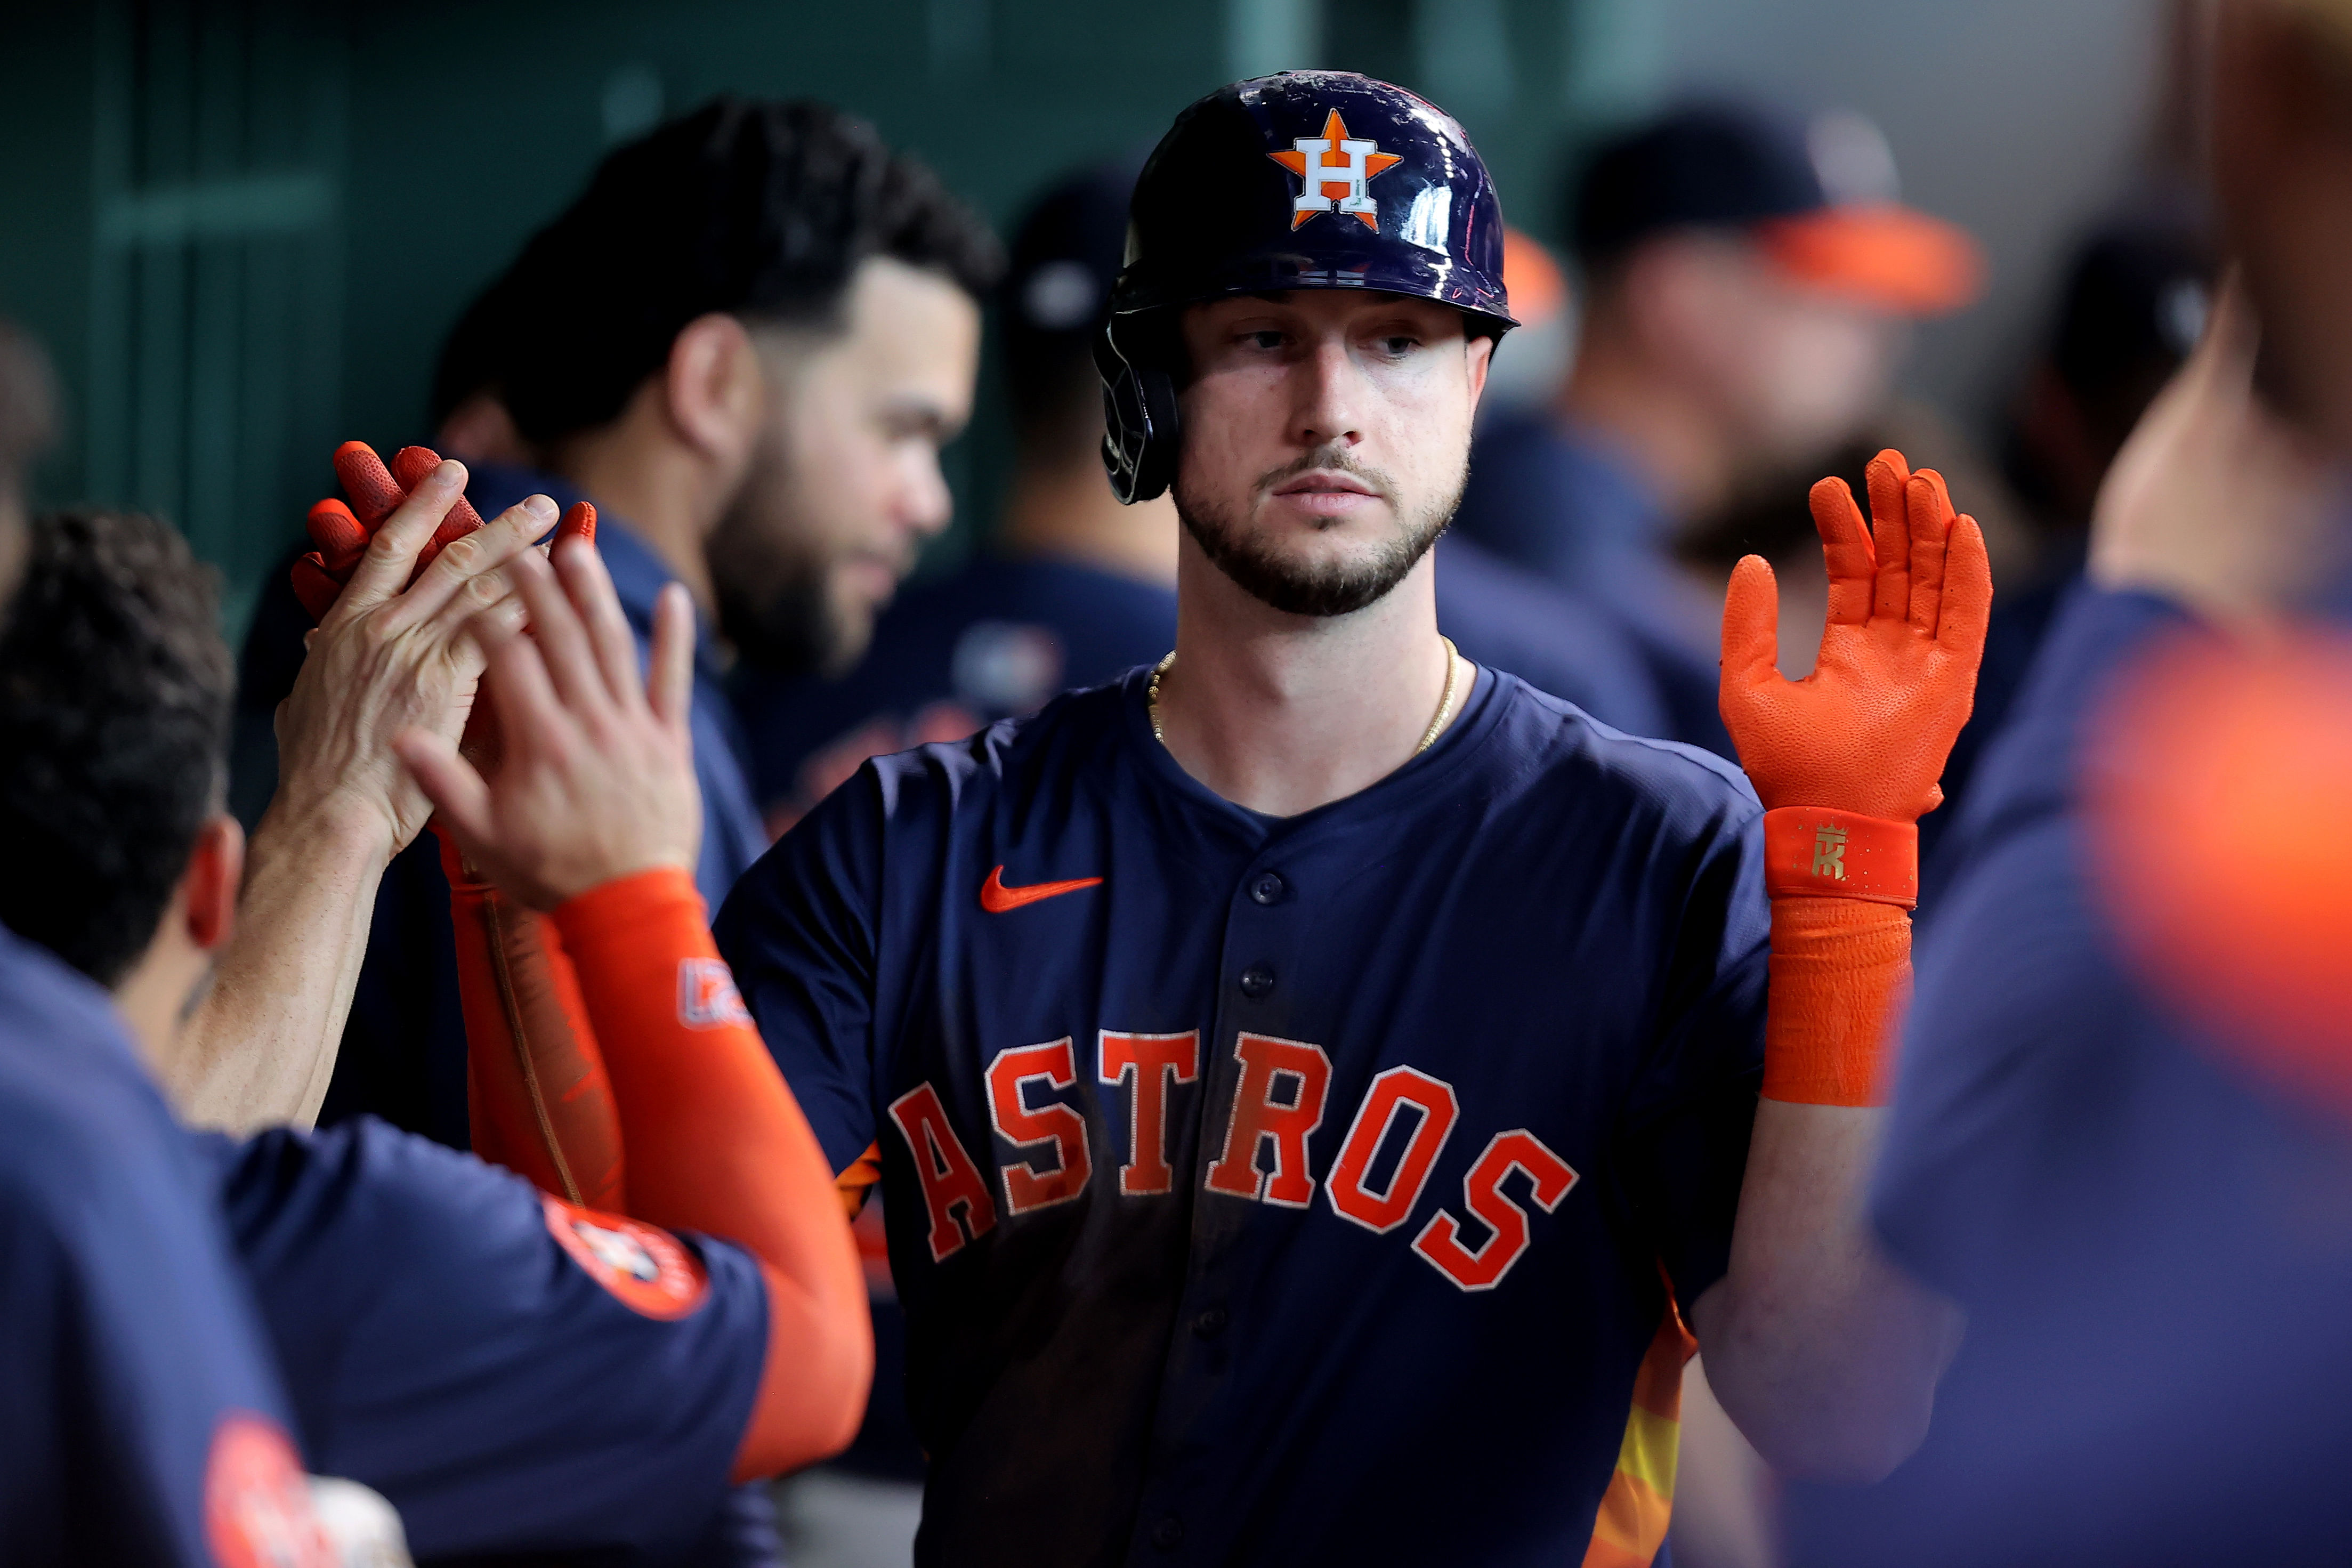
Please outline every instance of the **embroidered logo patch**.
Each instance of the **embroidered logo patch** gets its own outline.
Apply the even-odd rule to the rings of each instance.
[[[206,1463],[204,1499],[205,1533],[213,1556],[223,1568],[332,1568],[338,1558],[312,1510],[307,1478],[286,1435],[271,1420],[246,1411],[226,1412],[215,1431]]]
[[[679,963],[679,1018],[687,1027],[706,1029],[733,1025],[749,1026],[753,1022],[725,963],[716,958],[686,958]]]
[[[549,1231],[580,1266],[622,1302],[646,1317],[673,1321],[694,1312],[707,1294],[708,1278],[700,1263],[677,1239],[667,1232],[622,1216],[591,1211],[546,1194],[541,1194]]]
[[[1321,136],[1295,139],[1292,150],[1266,154],[1302,179],[1302,190],[1294,202],[1293,230],[1320,213],[1332,212],[1353,216],[1369,227],[1378,230],[1378,202],[1367,191],[1370,180],[1404,160],[1399,155],[1381,152],[1376,142],[1350,137],[1339,111],[1329,110]]]

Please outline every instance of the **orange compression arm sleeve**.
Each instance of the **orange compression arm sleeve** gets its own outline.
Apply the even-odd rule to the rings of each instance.
[[[703,904],[686,871],[666,867],[609,882],[567,902],[552,914],[597,1033],[628,1152],[630,1214],[655,1226],[714,1233],[741,1244],[761,1262],[769,1294],[770,1336],[763,1377],[736,1463],[737,1479],[793,1468],[839,1450],[856,1432],[872,1372],[871,1330],[864,1279],[828,1161],[747,1013],[709,931]]]
[[[467,868],[450,839],[441,838],[442,863],[449,881],[460,996],[467,1034],[469,1125],[474,1152],[579,1205],[627,1214],[621,1126],[574,971],[552,921],[503,896]]]
[[[1763,1096],[1786,1102],[1863,1107],[1885,1104],[1892,1027],[1910,982],[1911,922],[1903,907],[1858,898],[1784,896],[1772,899]]]

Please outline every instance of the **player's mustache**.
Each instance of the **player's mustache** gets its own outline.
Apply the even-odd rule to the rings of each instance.
[[[1335,447],[1326,447],[1314,449],[1289,463],[1265,473],[1257,483],[1258,493],[1266,494],[1280,485],[1309,472],[1325,471],[1346,473],[1366,483],[1381,499],[1394,502],[1396,496],[1394,482],[1385,472],[1358,460]]]

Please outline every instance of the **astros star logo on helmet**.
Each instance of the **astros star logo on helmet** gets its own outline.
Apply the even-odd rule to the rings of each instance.
[[[1402,161],[1402,156],[1380,152],[1376,141],[1350,138],[1339,112],[1329,110],[1321,136],[1295,139],[1292,150],[1266,154],[1302,179],[1302,190],[1295,200],[1291,226],[1294,230],[1319,213],[1335,211],[1355,216],[1367,226],[1378,230],[1378,203],[1368,192],[1370,180]]]

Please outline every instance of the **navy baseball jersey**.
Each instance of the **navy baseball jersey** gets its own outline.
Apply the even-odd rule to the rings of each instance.
[[[47,953],[0,930],[0,1562],[127,1563],[235,1568],[250,1532],[237,1521],[240,1451],[257,1432],[284,1432],[285,1400],[194,1159],[98,989]]]
[[[908,1315],[912,1415],[930,1458],[921,1563],[1560,1563],[1581,1559],[1622,1451],[1636,1447],[1635,1375],[1664,1326],[1724,1271],[1760,1067],[1768,916],[1759,872],[1759,807],[1734,770],[1690,749],[1626,737],[1508,676],[1482,672],[1460,717],[1429,751],[1360,794],[1286,820],[1241,809],[1189,778],[1151,735],[1142,671],[971,737],[869,763],[747,873],[720,916],[719,936],[769,1043],[838,1169],[879,1142],[894,1274]]]
[[[244,1142],[202,1137],[222,1209],[280,1364],[312,1468],[365,1482],[395,1504],[415,1556],[491,1560],[505,1552],[592,1553],[598,1563],[697,1561],[721,1516],[729,1475],[762,1373],[768,1330],[766,1294],[755,1262],[738,1248],[575,1208],[479,1160],[364,1117],[320,1134],[275,1131]]]

